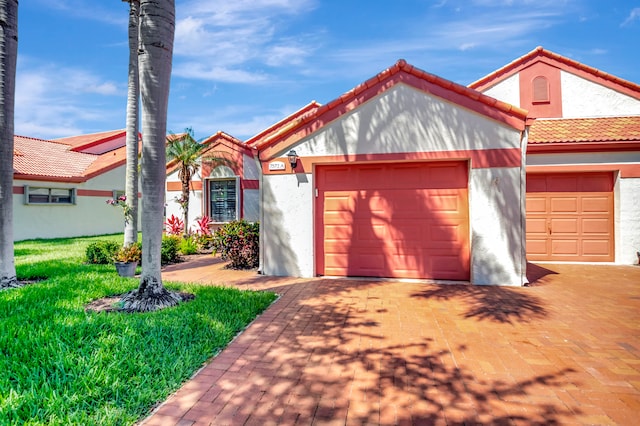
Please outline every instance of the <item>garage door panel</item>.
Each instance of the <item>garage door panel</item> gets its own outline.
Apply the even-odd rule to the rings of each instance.
[[[540,213],[544,214],[547,210],[547,198],[543,197],[539,197],[531,196],[532,197],[527,197],[526,208],[527,213]]]
[[[611,221],[607,218],[583,218],[581,221],[582,227],[581,225],[583,235],[609,235],[610,230],[612,227]]]
[[[546,218],[535,218],[527,217],[526,223],[527,229],[527,234],[547,234],[547,222]]]
[[[528,238],[527,241],[527,254],[531,260],[542,260],[540,259],[534,258],[531,256],[537,256],[546,255],[548,252],[547,243],[546,239],[542,239]]]
[[[352,165],[327,179],[324,175],[333,166],[319,166],[316,170],[319,189],[317,216],[319,223],[317,246],[319,274],[421,278],[469,279],[469,243],[467,175],[468,167],[465,162],[457,163],[422,163],[367,165]],[[442,261],[432,262],[435,257],[447,258],[446,264]],[[452,189],[452,183],[462,187]],[[438,274],[446,272],[446,277]]]
[[[582,241],[582,251],[585,256],[606,256],[610,254],[611,248],[607,241],[599,240],[586,239]]]
[[[551,231],[552,235],[575,235],[579,234],[580,229],[579,222],[580,222],[579,218],[573,217],[575,218],[552,218],[549,222],[551,226]]]
[[[527,175],[527,233],[527,256],[529,260],[568,261],[614,261],[613,186],[613,173],[580,173]]]
[[[355,226],[356,231],[355,234],[356,240],[363,244],[368,245],[380,242],[390,237],[387,232],[387,227],[383,224],[379,224],[363,223],[357,222]]]
[[[551,203],[550,207],[552,214],[559,213],[576,213],[579,211],[578,204],[578,197],[562,196],[560,197],[550,197],[550,203]]]
[[[610,206],[610,197],[606,195],[601,196],[583,196],[581,202],[581,211],[584,213],[598,213],[608,215],[609,210]]]
[[[466,227],[462,224],[453,224],[451,225],[434,225],[429,228],[430,232],[430,239],[435,242],[440,242],[462,244],[467,237],[464,233],[466,232]]]
[[[551,245],[552,254],[559,256],[573,256],[571,257],[579,256],[580,253],[579,248],[579,239],[555,239]]]

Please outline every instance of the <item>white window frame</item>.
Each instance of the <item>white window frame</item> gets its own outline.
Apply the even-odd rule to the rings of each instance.
[[[76,205],[77,193],[76,188],[45,187],[41,186],[34,186],[24,185],[24,204],[29,205]],[[36,190],[48,190],[47,201],[39,202],[35,202],[30,199],[31,191]],[[55,190],[59,190],[68,191],[68,197],[70,201],[65,201],[63,202],[57,201],[59,196],[51,193]],[[63,198],[67,198],[66,196]]]
[[[212,207],[211,186],[212,183],[218,181],[235,181],[235,211],[234,220],[239,220],[240,216],[240,178],[237,176],[226,176],[228,177],[223,177],[207,178],[206,191],[207,189],[207,203],[206,210],[208,215],[212,220],[213,224],[223,224],[229,222],[224,222],[216,221],[213,215]]]

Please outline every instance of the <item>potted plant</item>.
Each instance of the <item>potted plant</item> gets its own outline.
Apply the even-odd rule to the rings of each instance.
[[[125,277],[133,277],[137,266],[141,259],[142,252],[140,243],[134,243],[129,245],[121,247],[114,255],[114,264],[119,275]]]

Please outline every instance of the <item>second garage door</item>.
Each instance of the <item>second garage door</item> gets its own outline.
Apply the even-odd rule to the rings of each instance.
[[[469,280],[468,167],[466,162],[437,162],[431,163],[372,164],[316,167],[317,202],[316,207],[316,270],[318,275],[418,278]]]
[[[588,173],[527,174],[527,259],[534,261],[571,261],[606,262],[614,260],[613,192],[613,174],[608,172]]]

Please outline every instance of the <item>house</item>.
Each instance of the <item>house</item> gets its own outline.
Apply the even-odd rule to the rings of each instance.
[[[259,219],[261,223],[260,269],[265,275],[312,276],[362,276],[469,281],[474,284],[525,285],[527,261],[557,261],[637,263],[636,252],[640,250],[640,86],[546,50],[538,48],[466,87],[420,70],[402,60],[324,106],[314,102],[243,143],[235,140],[232,150],[243,151],[243,165],[252,160],[259,170],[253,182],[259,182]],[[245,177],[237,170],[227,170],[220,178],[235,179],[237,189]],[[237,206],[241,204],[236,194],[235,218],[242,217]]]
[[[298,118],[318,108],[318,102],[312,102],[304,107],[245,142],[239,140],[230,135],[220,131],[201,142],[208,147],[203,152],[201,167],[192,179],[189,206],[189,223],[191,229],[197,218],[204,216],[210,217],[214,224],[214,228],[233,220],[244,219],[252,222],[259,221],[260,202],[259,195],[259,186],[260,172],[254,145],[255,140],[268,137]],[[180,218],[184,215],[177,200],[182,194],[177,162],[169,162],[167,166],[166,199],[166,217],[173,215]],[[215,158],[225,158],[225,163],[216,162]]]
[[[527,190],[527,258],[531,261],[561,261],[637,263],[640,249],[640,86],[539,47],[469,86],[474,89],[527,110],[529,118],[535,119],[530,126],[526,158]]]
[[[106,204],[106,200],[124,193],[125,183],[125,130],[112,131],[52,140],[45,140],[20,136],[14,136],[14,180],[13,184],[14,224],[14,240],[66,237],[105,234],[122,232],[124,224],[122,212]]]
[[[250,221],[259,221],[259,171],[251,149],[241,141],[223,132],[219,132],[201,142],[208,147],[203,150],[201,166],[194,176],[191,181],[191,191],[189,203],[189,224],[194,225],[196,219],[203,216],[209,216],[216,225],[243,218]],[[181,219],[183,215],[180,205],[177,201],[182,195],[181,181],[178,175],[178,164],[170,161],[167,166],[166,195],[166,217],[173,215]],[[226,159],[223,164],[215,160],[220,158]]]
[[[478,284],[522,285],[525,281],[526,264],[524,248],[525,197],[524,154],[526,146],[527,111],[418,69],[402,60],[395,65],[336,99],[287,125],[274,134],[252,141],[262,166],[261,197],[261,269],[264,274],[309,277],[319,275],[441,279],[469,281]],[[288,154],[296,161],[290,164]]]

